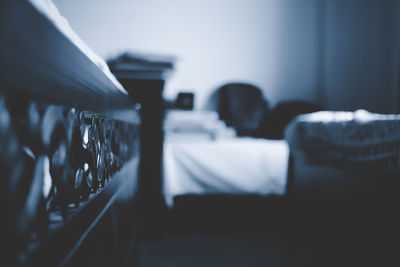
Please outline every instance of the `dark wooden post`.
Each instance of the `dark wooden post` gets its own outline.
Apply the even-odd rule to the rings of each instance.
[[[138,77],[132,78],[119,78],[119,80],[124,87],[140,106],[141,124],[141,146],[140,150],[141,156],[141,160],[139,170],[139,190],[138,195],[141,213],[140,232],[143,238],[150,239],[159,237],[162,233],[162,222],[161,218],[167,209],[163,197],[162,189],[163,187],[162,180],[163,129],[164,105],[162,94],[165,81],[159,77],[152,79],[142,79]]]

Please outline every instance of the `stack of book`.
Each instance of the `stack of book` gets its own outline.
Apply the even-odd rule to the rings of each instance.
[[[147,79],[164,79],[174,70],[175,57],[162,55],[150,54],[135,53],[131,52],[125,52],[115,58],[108,60],[108,65],[111,71],[120,79],[130,79],[134,78]]]

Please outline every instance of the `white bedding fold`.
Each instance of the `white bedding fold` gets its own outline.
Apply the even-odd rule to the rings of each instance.
[[[287,142],[282,141],[248,138],[232,138],[213,141],[206,141],[191,143],[165,143],[164,148],[164,194],[166,202],[170,208],[173,204],[173,198],[178,195],[191,194],[249,194],[264,195],[275,194],[280,195],[285,194],[288,158],[289,154]]]

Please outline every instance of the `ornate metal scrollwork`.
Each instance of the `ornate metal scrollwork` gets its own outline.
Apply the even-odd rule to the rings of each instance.
[[[48,232],[49,220],[49,215],[53,213],[59,213],[64,221],[68,218],[71,209],[78,206],[92,195],[98,193],[112,178],[125,162],[131,159],[138,150],[138,125],[115,120],[103,115],[80,111],[74,108],[69,108],[41,103],[19,96],[10,94],[6,95],[0,95],[0,166],[1,170],[0,193],[2,209],[6,214],[5,219],[6,227],[2,229],[4,240],[15,240],[11,246],[15,246],[9,251],[17,251],[17,255],[8,255],[10,262],[23,262],[28,243],[46,236]]]

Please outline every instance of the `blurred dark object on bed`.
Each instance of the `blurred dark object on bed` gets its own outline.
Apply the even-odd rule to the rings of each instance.
[[[165,108],[168,110],[173,110],[171,109],[178,110],[184,110],[188,111],[194,109],[194,102],[195,94],[192,92],[187,91],[183,92],[183,91],[177,94],[175,98],[167,99],[165,97],[164,102]]]
[[[188,92],[182,92],[178,93],[175,103],[175,107],[178,109],[191,110],[193,110],[194,102],[194,93]]]
[[[292,119],[298,115],[310,113],[318,111],[324,110],[324,108],[317,104],[301,100],[295,100],[291,101],[283,101],[279,103],[264,116],[257,133],[257,137],[265,138],[270,139],[284,139],[284,131],[286,127]]]
[[[257,87],[253,85],[245,83],[228,83],[217,89],[215,97],[217,98],[216,101],[217,111],[221,120],[223,120],[228,126],[232,126],[236,131],[238,136],[252,136],[256,135],[261,122],[268,109],[268,103],[264,98],[261,90]]]

